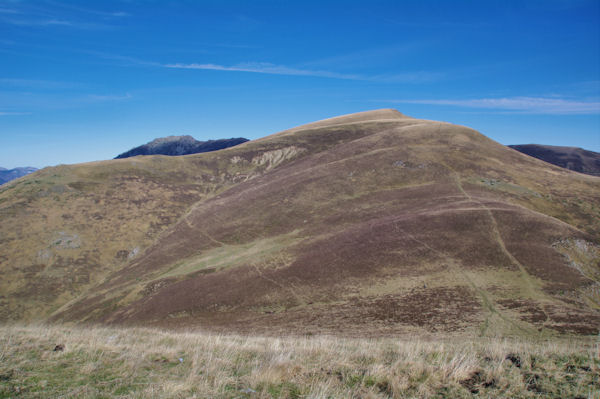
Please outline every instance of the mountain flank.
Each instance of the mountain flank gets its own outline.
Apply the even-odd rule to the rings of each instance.
[[[0,185],[1,185],[10,181],[34,172],[39,169],[32,167],[19,167],[11,169],[8,169],[0,167]]]
[[[298,127],[219,151],[175,157],[151,156],[48,168],[0,188],[0,273],[0,320],[157,326],[161,328],[196,328],[210,331],[267,334],[330,334],[351,336],[450,335],[462,337],[511,335],[543,337],[566,334],[597,335],[600,323],[600,178],[578,173],[534,159],[502,145],[467,127],[408,117],[395,110],[385,109],[348,115]]]
[[[244,143],[249,140],[244,138],[236,138],[201,141],[196,140],[191,136],[185,135],[183,136],[170,136],[156,139],[146,144],[134,148],[117,156],[115,159],[119,159],[142,155],[163,155],[176,156],[216,151]]]
[[[578,172],[596,176],[600,176],[600,153],[595,152],[575,147],[554,146],[534,144],[529,144],[525,145],[510,145],[508,146],[520,152],[552,164],[571,170]]]

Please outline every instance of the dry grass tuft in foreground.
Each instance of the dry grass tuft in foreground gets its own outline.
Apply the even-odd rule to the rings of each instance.
[[[184,333],[135,328],[73,328],[61,326],[2,326],[0,330],[0,397],[123,398],[270,398],[386,398],[425,397],[600,398],[600,350],[598,340],[555,340],[537,343],[498,339],[421,341],[417,339],[342,339],[331,337],[279,338],[227,336],[204,333]]]

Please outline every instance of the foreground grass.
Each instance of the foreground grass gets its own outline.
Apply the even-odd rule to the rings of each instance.
[[[279,338],[227,336],[204,333],[180,333],[148,329],[86,328],[69,328],[61,326],[2,326],[0,330],[0,398],[23,397],[99,398],[103,397],[142,398],[258,398],[281,397],[285,398],[488,397],[600,398],[600,348],[597,340],[560,340],[538,343],[492,339],[469,341],[452,340],[427,342],[417,339],[342,339],[329,337]],[[56,345],[64,345],[64,350],[54,351]]]

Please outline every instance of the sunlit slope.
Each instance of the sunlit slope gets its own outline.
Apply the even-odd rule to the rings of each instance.
[[[470,334],[544,334],[562,332],[596,334],[600,323],[598,286],[600,250],[600,178],[574,173],[525,156],[465,127],[410,118],[392,110],[381,110],[334,118],[289,130],[221,152],[178,158],[191,176],[198,170],[219,180],[210,187],[198,181],[194,198],[178,207],[179,214],[158,233],[146,239],[136,257],[115,263],[75,298],[56,311],[51,320],[189,326],[220,330],[303,333],[324,332],[351,335],[384,335],[411,332]],[[101,257],[115,249],[103,244],[96,247]],[[113,246],[126,240],[110,238]],[[166,198],[156,201],[172,206]],[[157,211],[147,211],[147,219]],[[152,157],[144,162],[159,162]]]
[[[147,157],[127,160],[48,168],[4,187],[0,191],[0,213],[2,222],[0,226],[1,269],[0,290],[2,294],[0,313],[2,319],[42,318],[92,285],[101,281],[106,274],[119,269],[136,256],[157,237],[164,228],[176,222],[190,205],[231,183],[232,177],[218,173],[212,164],[199,164],[190,159],[159,157]]]
[[[256,143],[252,142],[215,153],[179,157],[151,156],[48,168],[4,186],[0,190],[0,295],[0,320],[35,320],[44,319],[70,301],[87,293],[94,293],[94,287],[112,272],[118,271],[142,253],[166,228],[175,224],[191,207],[242,181],[250,180],[297,156],[300,151],[320,152],[350,137],[345,132],[336,136],[332,135],[327,142],[321,142],[318,137],[308,137],[301,143],[296,139],[279,138]],[[295,147],[293,143],[302,144],[302,149]],[[250,162],[237,162],[243,158]]]

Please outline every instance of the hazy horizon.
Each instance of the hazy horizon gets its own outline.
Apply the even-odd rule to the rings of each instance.
[[[4,1],[0,1],[0,30],[0,166],[9,169],[20,166],[40,167],[108,159],[157,138],[172,135],[190,135],[199,140],[239,137],[254,139],[302,124],[344,114],[382,108],[395,108],[408,116],[467,125],[503,144],[541,144],[579,147],[600,153],[600,4],[596,1],[539,0],[474,2],[470,1],[371,2],[345,1],[286,3],[271,1],[173,1],[166,3],[135,1],[76,2],[72,1]]]

